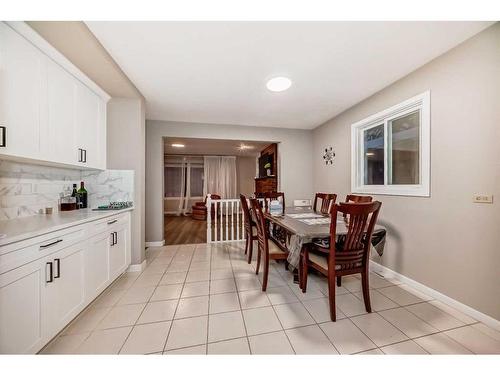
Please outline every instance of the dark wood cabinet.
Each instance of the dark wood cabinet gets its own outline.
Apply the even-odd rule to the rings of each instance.
[[[260,171],[260,176],[255,179],[255,195],[257,196],[262,193],[271,192],[276,192],[278,189],[278,167],[277,162],[278,154],[278,146],[275,142],[261,151],[261,158],[264,157],[268,160],[270,160],[272,165],[270,169],[273,174],[269,176],[265,175],[265,171]]]

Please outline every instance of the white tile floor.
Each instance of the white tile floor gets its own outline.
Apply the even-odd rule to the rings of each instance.
[[[331,322],[329,316],[328,291],[325,279],[315,275],[310,276],[307,294],[302,293],[282,264],[272,263],[267,293],[261,292],[261,275],[255,276],[254,263],[248,265],[243,254],[242,243],[221,245],[188,245],[151,248],[147,251],[147,269],[141,273],[125,273],[41,352],[48,354],[296,354],[469,354],[500,353],[500,332],[493,329],[438,301],[433,300],[405,285],[371,274],[371,293],[373,313],[366,314],[362,300],[360,279],[356,277],[343,278],[343,287],[337,289],[337,322]]]

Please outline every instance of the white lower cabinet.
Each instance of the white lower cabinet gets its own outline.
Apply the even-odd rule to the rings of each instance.
[[[86,253],[85,268],[86,272],[85,283],[85,287],[88,295],[93,296],[100,294],[107,286],[110,280],[110,266],[109,251],[111,240],[111,234],[108,232],[98,234],[90,239],[90,245]]]
[[[116,216],[116,225],[108,225],[98,233],[94,232],[95,222],[83,224],[88,235],[81,240],[74,240],[74,230],[57,236],[57,232],[50,237],[59,239],[48,247],[46,241],[33,245],[33,239],[28,243],[19,243],[18,255],[20,259],[26,259],[26,263],[19,266],[14,262],[16,268],[0,273],[0,354],[27,354],[36,353],[55,336],[126,269],[130,263],[130,215],[127,211]],[[3,253],[0,247],[0,263],[3,255],[11,258],[16,250]],[[41,256],[28,255],[27,251],[32,251],[34,246],[38,249]]]
[[[88,246],[88,242],[83,242],[68,247],[52,255],[47,259],[46,266],[52,269],[52,275],[48,274],[51,281],[46,282],[46,293],[47,327],[48,335],[52,336],[56,334],[80,312],[85,306],[85,293],[84,266],[85,252]]]
[[[110,266],[109,266],[111,278],[115,278],[123,272],[127,268],[129,261],[127,258],[127,248],[129,248],[128,239],[128,231],[126,226],[118,227],[114,233],[114,243],[109,249],[109,256]]]
[[[0,354],[16,354],[33,353],[40,349],[47,335],[44,331],[46,313],[43,304],[45,300],[45,260],[32,262],[0,275]]]

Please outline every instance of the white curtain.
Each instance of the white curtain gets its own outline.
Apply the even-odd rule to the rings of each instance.
[[[224,199],[236,198],[237,192],[236,161],[236,156],[204,156],[204,194],[218,194]]]

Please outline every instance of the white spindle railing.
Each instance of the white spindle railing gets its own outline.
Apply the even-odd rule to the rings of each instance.
[[[206,201],[207,213],[207,243],[214,242],[229,242],[242,241],[245,239],[244,222],[243,212],[241,208],[239,199],[222,199],[212,200],[210,194],[209,194]]]

